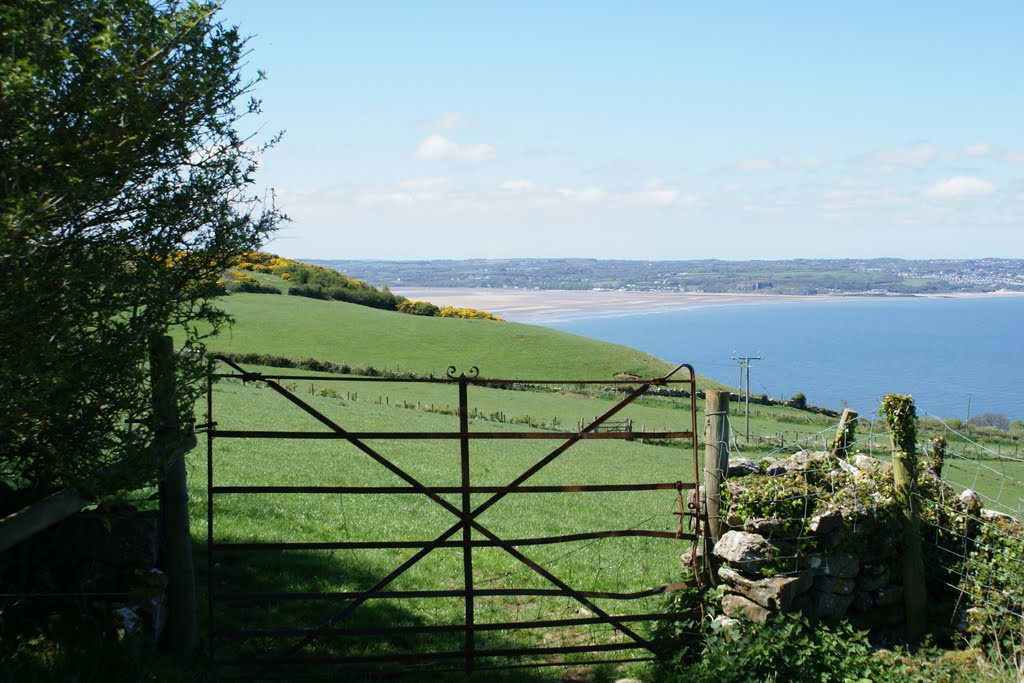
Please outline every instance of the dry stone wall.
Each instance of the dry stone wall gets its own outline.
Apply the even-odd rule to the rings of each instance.
[[[714,546],[707,565],[724,588],[722,608],[725,615],[746,617],[760,623],[776,612],[802,611],[813,619],[836,620],[847,617],[873,628],[897,627],[903,622],[902,545],[893,498],[891,464],[859,454],[845,461],[825,452],[801,452],[780,460],[757,463],[742,458],[732,461],[722,491],[722,536]],[[930,486],[945,486],[933,476]]]

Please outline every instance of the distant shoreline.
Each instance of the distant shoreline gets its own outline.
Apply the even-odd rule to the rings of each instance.
[[[429,287],[411,288],[391,288],[394,293],[413,300],[428,301],[440,306],[450,306],[483,310],[513,322],[538,323],[577,318],[662,312],[712,306],[797,302],[845,301],[871,299],[910,298],[959,298],[1005,296],[1024,296],[1024,292],[958,293],[889,296],[851,295],[794,295],[718,293],[686,293],[647,291],[589,290],[535,290],[503,288]]]

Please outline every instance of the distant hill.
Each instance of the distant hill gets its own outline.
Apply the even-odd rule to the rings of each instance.
[[[911,260],[882,258],[878,259],[809,259],[770,261],[726,261],[722,260],[648,261],[577,259],[489,259],[408,261],[312,259],[308,261],[381,286],[424,287],[471,287],[585,290],[590,289],[689,292],[766,292],[778,294],[908,295],[1009,290],[1024,291],[1024,259]]]

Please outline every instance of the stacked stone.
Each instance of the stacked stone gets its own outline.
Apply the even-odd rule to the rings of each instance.
[[[725,520],[728,529],[714,546],[713,553],[717,566],[717,577],[725,587],[722,610],[728,616],[742,615],[761,624],[776,612],[801,611],[813,619],[833,620],[857,614],[868,616],[873,624],[896,623],[902,618],[903,588],[892,582],[893,573],[886,557],[893,557],[895,538],[886,533],[872,538],[855,538],[858,528],[844,523],[844,519],[864,518],[868,511],[859,509],[834,509],[826,503],[823,510],[812,517],[801,531],[812,537],[819,552],[802,555],[798,539],[787,536],[779,519],[739,518],[730,511]],[[731,463],[728,477],[761,476],[803,476],[836,468],[836,474],[863,480],[878,474],[889,477],[887,464],[861,455],[847,463],[824,453],[802,452],[761,468],[744,458]],[[781,564],[785,569],[765,578],[763,570],[770,565],[776,572]],[[863,548],[858,555],[841,548]]]

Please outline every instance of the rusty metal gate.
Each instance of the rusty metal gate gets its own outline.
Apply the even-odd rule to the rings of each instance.
[[[210,655],[223,672],[263,679],[343,668],[345,672],[434,674],[439,671],[476,671],[485,669],[641,661],[670,654],[679,643],[672,629],[657,629],[657,624],[693,615],[665,607],[616,614],[601,604],[661,596],[688,587],[675,581],[626,591],[603,591],[573,586],[520,548],[604,542],[608,539],[662,539],[643,543],[668,543],[676,564],[665,568],[666,576],[678,575],[680,553],[700,536],[696,421],[694,369],[685,363],[661,378],[601,380],[514,380],[482,378],[475,367],[463,374],[450,367],[444,377],[376,377],[252,373],[227,359],[217,359],[231,368],[215,374],[207,393],[207,565],[208,631]],[[522,494],[634,496],[657,491],[659,504],[671,503],[669,529],[623,528],[515,537],[480,518],[485,512]],[[457,391],[453,431],[376,431],[347,428],[299,394],[298,381],[327,386],[364,387],[369,383],[426,383]],[[541,426],[519,428],[507,423],[490,432],[471,428],[470,386],[495,389],[579,387],[578,391],[600,389],[618,396],[610,409],[567,430]],[[286,509],[287,499],[335,496],[342,514],[347,500],[388,507],[393,518],[413,527],[417,516],[427,517],[424,506],[447,513],[447,521],[424,538],[267,539],[261,536],[263,515],[281,515],[300,538],[307,525],[322,523],[322,515],[310,520],[301,504]],[[392,485],[335,477],[335,483],[277,481],[269,485],[256,464],[249,467],[245,448],[256,440],[278,440],[323,449],[345,446],[355,460],[368,459],[400,481]],[[595,440],[620,442],[638,440],[676,447],[663,450],[674,462],[664,481],[593,482],[596,473],[575,465],[567,474],[586,474],[590,484],[567,481],[536,485],[537,475],[580,443]],[[217,421],[214,380],[270,389],[317,426],[315,430],[238,429]],[[473,483],[471,460],[476,449],[509,441],[548,440],[557,443],[503,485]],[[638,432],[622,428],[622,411],[645,394],[675,395],[682,428]],[[331,552],[377,552],[376,576],[361,568],[355,590],[318,590],[332,570],[347,575],[348,569],[331,568]],[[461,554],[461,568],[441,575],[441,585],[396,589],[404,574],[444,548]],[[425,444],[439,440],[451,443],[454,485],[433,484],[410,472],[416,456],[428,457]],[[459,617],[452,623],[432,623],[427,617],[391,611],[366,613],[370,601],[439,600]],[[522,573],[499,576],[503,581],[522,580],[533,586],[490,588],[473,568],[483,552],[496,550]],[[493,618],[521,608],[542,596],[576,606],[570,614],[539,613],[525,618]],[[253,522],[245,537],[225,537],[217,522],[229,513],[223,506],[242,499],[235,517]],[[229,446],[243,473],[223,482],[218,463]],[[601,635],[552,640],[554,631],[589,627]],[[338,397],[338,404],[356,405],[356,394],[322,387],[319,395]],[[387,450],[397,444],[410,449],[401,463]],[[498,599],[504,612],[480,612]],[[557,525],[561,513],[543,518],[544,525]],[[487,641],[495,633],[505,634],[509,642]],[[630,512],[620,497],[614,511]],[[306,553],[298,565],[287,554]],[[304,454],[313,469],[321,460]],[[304,583],[294,577],[304,571],[310,578]],[[413,494],[419,507],[406,502]]]

